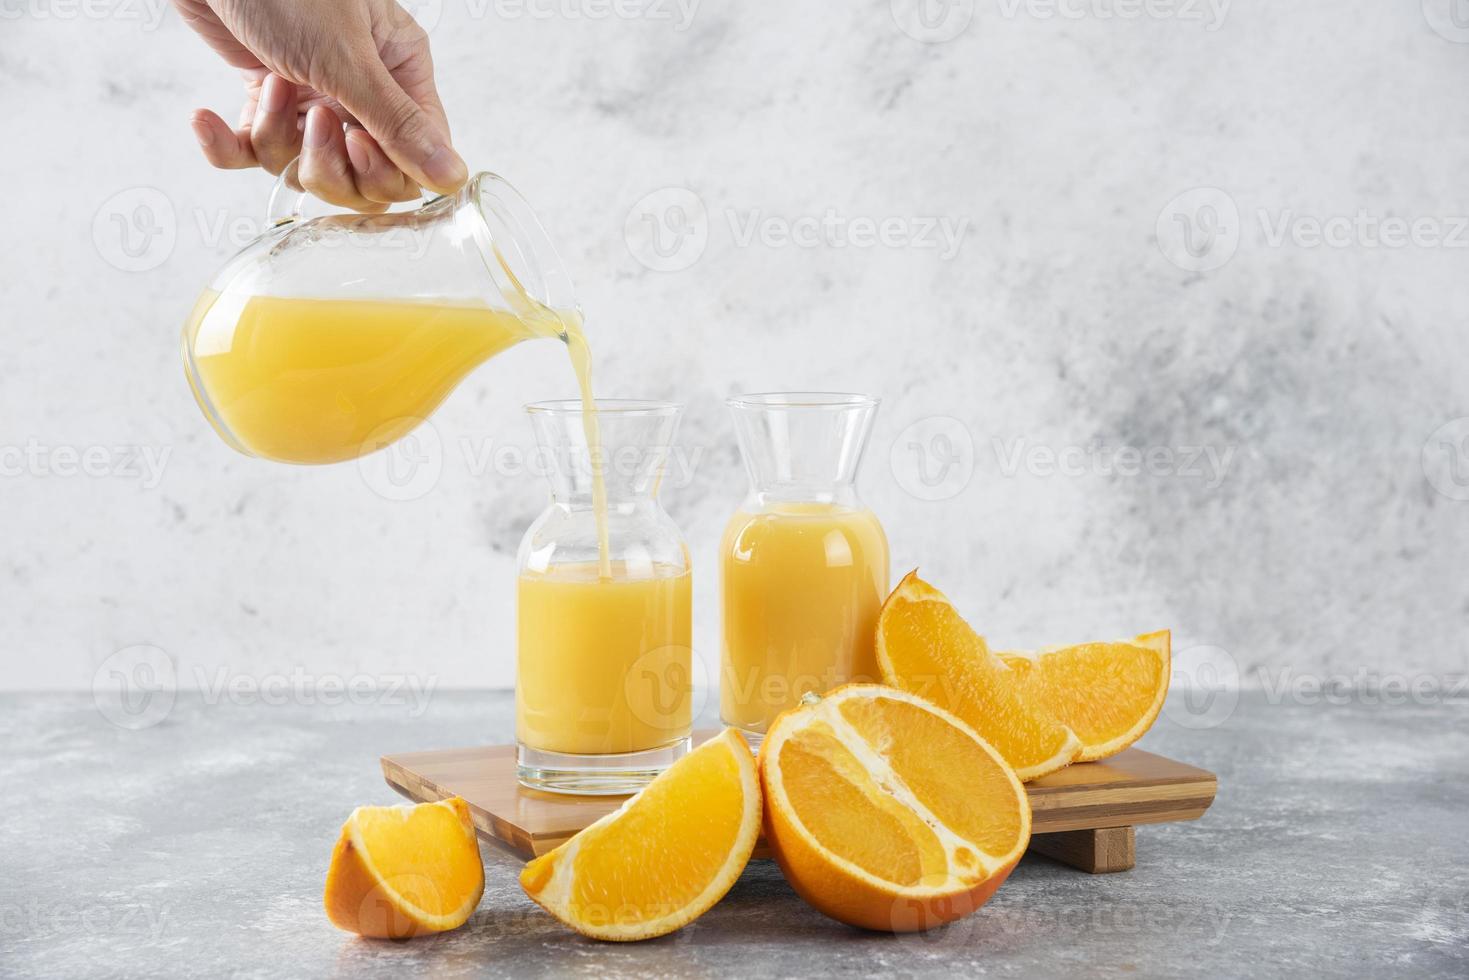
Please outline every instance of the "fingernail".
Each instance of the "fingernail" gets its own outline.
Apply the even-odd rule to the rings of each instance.
[[[305,130],[303,139],[306,146],[315,149],[326,146],[330,139],[330,130],[325,111],[313,111],[307,115]]]
[[[262,110],[268,112],[280,112],[286,109],[294,96],[294,85],[280,76],[272,74],[266,80],[263,86],[260,103]]]
[[[201,147],[207,148],[213,145],[215,138],[214,130],[207,123],[202,120],[191,120],[191,126]]]
[[[349,136],[346,140],[347,152],[354,171],[359,175],[365,175],[370,172],[372,160],[371,156],[358,140],[353,139]]]
[[[453,149],[447,146],[441,146],[423,164],[423,171],[435,189],[457,189],[467,180],[468,174],[466,164]]]

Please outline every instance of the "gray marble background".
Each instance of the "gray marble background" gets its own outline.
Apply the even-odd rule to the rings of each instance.
[[[1172,627],[1184,677],[1282,689],[1303,677],[1368,687],[1469,669],[1469,398],[1467,394],[1469,4],[1424,0],[1177,1],[1079,0],[628,2],[446,0],[422,5],[457,143],[473,166],[503,173],[537,205],[576,278],[597,353],[600,394],[681,399],[688,407],[682,442],[692,465],[664,494],[696,557],[697,647],[707,665],[717,657],[716,542],[745,485],[722,400],[733,391],[808,388],[869,391],[884,398],[860,485],[891,535],[895,574],[918,564],[999,645],[1039,645]],[[86,688],[120,663],[172,670],[181,688],[278,678],[387,681],[404,672],[443,688],[512,682],[514,551],[545,495],[539,478],[493,462],[495,449],[530,445],[522,403],[575,391],[560,349],[528,344],[483,367],[444,406],[421,445],[433,465],[408,500],[387,500],[378,464],[296,469],[243,458],[220,443],[193,405],[179,365],[177,332],[199,288],[260,223],[269,177],[206,168],[186,122],[196,105],[236,114],[238,81],[158,0],[0,0],[0,175],[7,190],[0,371],[0,688]]]

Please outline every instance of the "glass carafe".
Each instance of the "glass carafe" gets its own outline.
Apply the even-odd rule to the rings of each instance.
[[[843,683],[879,679],[873,641],[877,616],[888,591],[889,561],[887,540],[878,519],[858,498],[854,481],[879,402],[874,397],[852,394],[790,392],[739,396],[729,400],[741,453],[752,487],[727,525],[720,548],[722,635],[720,687],[721,719],[758,745],[771,721],[808,692],[823,693]]]
[[[304,196],[288,189],[293,163],[279,181],[268,208],[267,230],[233,256],[200,296],[184,330],[183,355],[189,383],[204,414],[225,442],[247,454],[291,463],[327,463],[354,458],[387,446],[417,426],[480,363],[520,341],[538,337],[582,337],[570,277],[528,203],[500,177],[480,172],[455,195],[434,198],[413,211],[379,214],[331,214],[307,219],[300,211]]]
[[[553,499],[524,535],[519,551],[516,712],[518,777],[523,785],[547,791],[583,794],[634,793],[688,751],[691,720],[691,569],[685,540],[658,501],[658,489],[682,408],[671,403],[597,399],[601,446],[594,459],[588,448],[580,401],[542,402],[527,406],[538,445],[536,463],[549,476]],[[593,466],[600,466],[606,485],[607,564],[602,564],[593,496]]]

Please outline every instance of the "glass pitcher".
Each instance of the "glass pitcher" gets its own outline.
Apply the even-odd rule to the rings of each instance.
[[[551,479],[551,503],[527,530],[519,550],[516,711],[518,778],[523,785],[547,791],[586,794],[634,793],[688,751],[692,711],[691,572],[688,548],[678,528],[659,503],[658,491],[682,407],[670,403],[601,399],[595,402],[602,444],[595,454],[589,449],[580,401],[543,402],[528,406],[538,445],[537,463]],[[603,563],[593,499],[593,466],[603,470],[607,494],[607,561]]]
[[[267,229],[229,261],[200,296],[183,332],[183,356],[190,385],[201,409],[223,440],[241,452],[282,462],[327,463],[359,457],[394,442],[422,422],[475,366],[520,341],[541,337],[584,342],[570,278],[560,258],[530,206],[506,181],[490,173],[478,173],[457,194],[431,198],[414,211],[379,214],[332,214],[308,219],[301,213],[305,195],[290,189],[295,162],[279,178],[267,209]]]
[[[720,700],[723,724],[740,729],[757,748],[772,720],[808,692],[820,694],[847,682],[880,680],[874,647],[876,621],[889,587],[889,548],[881,523],[856,495],[855,479],[879,400],[858,394],[790,392],[736,396],[728,401],[752,489],[727,525],[720,548],[722,634]]]

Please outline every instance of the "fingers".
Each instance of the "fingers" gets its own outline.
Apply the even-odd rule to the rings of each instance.
[[[241,169],[257,166],[258,162],[250,142],[248,128],[237,132],[229,127],[221,117],[208,109],[198,109],[192,116],[191,125],[202,150],[211,166],[222,169]]]
[[[365,130],[350,127],[345,134],[345,144],[359,192],[369,200],[386,203],[416,200],[420,194],[420,188],[398,169],[386,155],[376,141]]]
[[[270,173],[278,175],[292,159],[299,155],[301,143],[301,128],[297,108],[296,86],[279,75],[270,74],[262,84],[257,108],[250,126],[250,142],[259,164]]]
[[[467,167],[448,142],[447,130],[405,92],[379,59],[363,57],[358,69],[351,73],[339,100],[376,140],[389,159],[411,179],[440,193],[452,193],[464,184],[468,176]]]
[[[364,212],[382,212],[390,203],[417,199],[420,185],[400,168],[401,158],[416,159],[419,174],[439,174],[431,185],[444,192],[456,189],[467,179],[467,168],[449,145],[429,71],[428,113],[398,86],[381,62],[377,60],[372,82],[357,85],[358,105],[370,108],[368,114],[394,141],[387,147],[362,128],[344,134],[340,115],[330,107],[317,104],[302,117],[297,86],[280,76],[264,71],[255,98],[248,102],[239,128],[231,129],[215,112],[201,109],[194,114],[191,123],[205,156],[216,168],[235,169],[258,166],[278,176],[293,159],[301,157],[293,188],[304,189],[330,203]],[[393,104],[384,107],[365,94],[373,86]],[[341,99],[342,114],[364,115]]]
[[[317,105],[308,112],[304,126],[303,147],[298,172],[299,179],[306,190],[329,203],[363,212],[380,212],[386,210],[388,203],[371,200],[360,191],[349,159],[340,119],[331,109]]]

